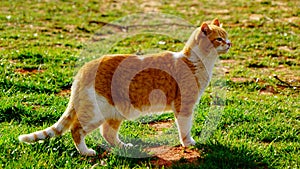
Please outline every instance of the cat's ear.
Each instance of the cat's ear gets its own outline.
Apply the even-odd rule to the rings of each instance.
[[[208,35],[211,31],[207,23],[203,23],[201,26],[201,31],[206,35]]]
[[[218,19],[217,18],[213,20],[211,24],[214,25],[218,26],[219,28],[221,24],[220,23]]]

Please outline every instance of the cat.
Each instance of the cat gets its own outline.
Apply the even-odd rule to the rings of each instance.
[[[181,52],[166,52],[143,56],[127,54],[104,55],[98,59],[86,63],[79,71],[75,77],[71,89],[71,94],[69,103],[64,113],[61,117],[54,125],[43,130],[32,133],[18,136],[20,141],[30,143],[60,135],[70,129],[76,148],[82,155],[91,156],[97,155],[94,150],[88,148],[85,142],[85,136],[96,128],[100,127],[100,131],[105,140],[111,145],[120,147],[133,146],[130,143],[126,144],[121,141],[118,136],[118,130],[123,120],[134,119],[140,116],[158,112],[171,111],[175,112],[175,121],[178,127],[180,142],[183,146],[195,145],[195,140],[191,137],[192,117],[194,106],[198,103],[203,92],[211,79],[213,66],[218,55],[228,52],[232,45],[225,30],[221,27],[218,19],[214,19],[211,24],[204,23],[193,32]]]

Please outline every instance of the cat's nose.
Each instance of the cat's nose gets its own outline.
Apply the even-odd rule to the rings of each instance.
[[[232,44],[228,39],[227,44],[229,47],[232,47]]]

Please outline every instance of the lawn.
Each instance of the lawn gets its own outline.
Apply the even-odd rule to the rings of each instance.
[[[300,168],[300,95],[300,1],[294,0],[214,1],[130,1],[94,0],[56,1],[2,0],[0,6],[0,151],[0,168],[176,168]],[[180,51],[188,34],[179,35],[183,32],[188,32],[205,21],[210,21],[218,17],[230,36],[233,46],[227,54],[221,55],[216,68],[214,82],[208,87],[195,111],[192,133],[197,142],[196,146],[185,149],[179,146],[179,140],[173,123],[174,119],[172,114],[142,118],[136,121],[127,121],[122,125],[121,132],[122,139],[129,142],[153,145],[158,141],[161,149],[165,148],[166,152],[138,159],[136,154],[143,156],[145,152],[137,148],[126,150],[113,149],[108,151],[102,138],[96,132],[86,139],[89,146],[97,151],[97,157],[86,157],[79,155],[73,143],[70,133],[40,143],[30,144],[19,143],[17,136],[48,127],[55,123],[64,111],[67,105],[73,78],[80,65],[92,58],[103,53],[130,53],[143,54],[165,50]],[[157,21],[155,17],[139,18],[143,13],[156,12],[156,16],[167,16]],[[112,41],[104,44],[100,40],[111,37]],[[221,104],[220,111],[215,112],[213,106]],[[137,26],[144,24],[155,24],[159,27]],[[130,36],[126,35],[124,29],[129,29]],[[206,137],[204,130],[212,131]],[[119,27],[124,23],[129,27]],[[177,159],[170,158],[179,155]],[[157,23],[166,23],[164,26]]]

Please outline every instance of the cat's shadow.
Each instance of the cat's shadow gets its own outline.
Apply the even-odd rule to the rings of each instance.
[[[147,166],[151,168],[177,168],[200,169],[223,169],[223,168],[227,169],[238,168],[238,169],[245,168],[245,169],[268,168],[268,169],[273,168],[268,165],[272,162],[267,159],[263,158],[260,154],[252,150],[250,150],[244,147],[228,146],[218,142],[202,144],[197,144],[193,148],[188,148],[196,151],[199,153],[199,157],[190,156],[190,158],[182,158],[175,160],[169,160],[165,158],[158,155],[154,155],[142,158],[132,157],[127,157],[123,155],[118,155],[118,152],[116,153],[107,149],[102,145],[98,145],[92,148],[97,151],[97,155],[93,157],[85,157],[81,155],[74,149],[70,146],[64,145],[62,139],[58,138],[54,138],[50,140],[45,140],[45,143],[41,144],[34,144],[32,145],[37,152],[43,152],[48,151],[49,146],[54,147],[58,146],[59,148],[57,150],[59,154],[65,153],[70,154],[72,158],[80,158],[84,162],[88,161],[91,165],[95,166],[92,168],[112,168],[118,165],[123,164],[127,165],[131,168],[142,165],[143,166]],[[190,153],[191,151],[182,150],[181,154],[182,153]],[[174,146],[178,148],[181,146]],[[147,153],[145,152],[139,152],[142,153]],[[174,154],[175,156],[179,154]]]
[[[128,164],[133,166],[141,164],[147,164],[154,168],[187,168],[191,169],[194,168],[201,169],[207,168],[211,169],[214,168],[218,169],[222,168],[226,168],[230,169],[235,168],[271,168],[268,164],[268,161],[256,152],[254,152],[245,148],[231,146],[229,147],[225,146],[220,143],[210,143],[206,144],[198,144],[191,149],[195,149],[199,152],[200,156],[198,157],[183,158],[176,160],[169,160],[156,155],[143,158],[136,158],[120,156],[115,154],[109,153],[104,149],[100,146],[97,147],[96,151],[100,153],[95,157],[91,157],[91,162],[93,162],[99,166],[104,165],[97,162],[104,160],[108,160],[111,158],[118,159],[115,161],[126,161]]]

